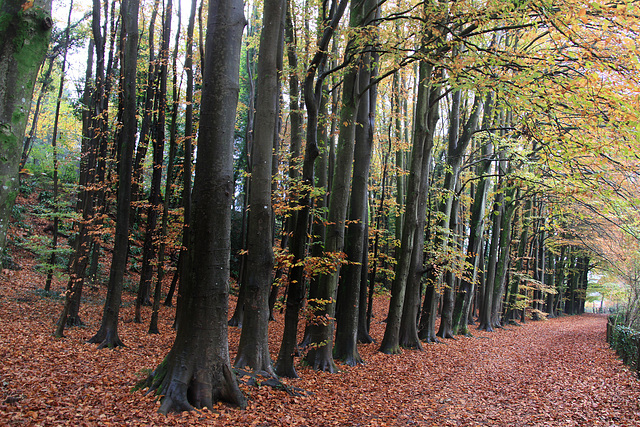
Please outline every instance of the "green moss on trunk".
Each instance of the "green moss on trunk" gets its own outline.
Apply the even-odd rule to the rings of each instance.
[[[31,7],[23,9],[23,0],[0,0],[0,39],[4,41],[0,47],[0,251],[4,250],[6,231],[10,213],[17,194],[19,160],[22,149],[21,144],[26,128],[32,95],[39,68],[43,61],[47,51],[52,23],[50,15],[51,0],[36,1]]]

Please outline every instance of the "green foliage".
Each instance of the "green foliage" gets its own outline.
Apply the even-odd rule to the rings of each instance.
[[[624,363],[637,368],[638,366],[638,346],[640,342],[640,332],[634,329],[624,326],[615,324],[612,329],[612,331],[609,342],[610,345],[622,359]]]

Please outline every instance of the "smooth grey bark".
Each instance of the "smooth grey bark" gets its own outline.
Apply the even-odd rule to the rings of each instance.
[[[464,156],[467,149],[477,128],[482,108],[482,98],[479,94],[475,95],[474,102],[468,119],[464,125],[461,134],[460,129],[461,113],[460,109],[461,93],[457,89],[453,95],[452,108],[451,112],[447,156],[448,171],[445,179],[444,190],[448,195],[442,211],[444,218],[440,228],[448,235],[441,237],[443,249],[449,246],[455,246],[454,237],[458,224],[458,213],[459,201],[458,197],[459,177]],[[443,338],[453,338],[453,314],[455,294],[455,276],[450,269],[446,274],[446,278],[443,296],[442,311],[440,327],[437,335]]]
[[[418,222],[418,213],[420,184],[423,178],[422,174],[424,158],[424,148],[427,141],[428,130],[427,126],[428,114],[430,103],[430,87],[428,83],[432,75],[433,67],[425,62],[421,62],[419,67],[419,80],[418,95],[416,103],[416,126],[414,131],[410,171],[407,185],[406,206],[402,231],[402,236],[400,248],[397,252],[397,263],[394,280],[391,289],[391,296],[385,331],[379,351],[389,354],[395,354],[400,352],[400,326],[405,300],[406,287],[414,244],[414,240]]]
[[[426,138],[423,150],[422,170],[418,198],[418,217],[407,279],[406,289],[399,334],[399,345],[405,348],[422,349],[419,336],[417,323],[420,306],[421,284],[425,270],[424,261],[424,255],[425,231],[429,192],[433,145],[436,125],[439,119],[439,103],[440,87],[436,85],[430,88],[427,117],[424,117],[426,128],[420,130],[427,133],[420,137]]]
[[[124,0],[120,10],[122,20],[121,37],[123,45],[122,52],[123,56],[121,73],[122,89],[121,107],[122,115],[121,131],[119,135],[119,160],[116,227],[114,241],[114,246],[106,299],[100,329],[87,341],[99,344],[99,348],[124,346],[118,335],[118,327],[122,290],[127,258],[130,211],[132,168],[133,152],[137,130],[136,113],[136,84],[138,33],[138,22],[139,0]]]
[[[321,274],[318,281],[317,298],[309,299],[310,308],[314,315],[314,319],[310,327],[311,344],[305,360],[315,370],[333,372],[337,371],[332,352],[333,346],[335,306],[336,293],[340,271],[340,260],[344,246],[345,226],[352,173],[356,126],[356,119],[359,87],[358,78],[361,64],[355,36],[351,36],[347,44],[345,56],[350,65],[343,80],[342,103],[340,113],[340,124],[334,171],[332,179],[329,200],[327,235],[325,242],[325,255],[333,265],[333,271]],[[372,10],[365,7],[368,2],[352,2],[350,12],[350,27],[364,27],[368,25]]]
[[[354,159],[348,219],[344,252],[348,261],[340,277],[337,294],[336,309],[336,332],[333,352],[335,358],[341,360],[350,367],[363,362],[357,350],[358,334],[358,321],[360,297],[360,287],[365,286],[362,282],[362,270],[368,269],[368,265],[362,263],[364,249],[365,225],[368,214],[368,199],[369,173],[374,140],[375,118],[377,95],[377,85],[372,82],[376,77],[377,63],[377,55],[366,52],[360,56],[360,68],[358,76],[358,101],[354,150]],[[379,11],[372,2],[365,2],[365,10],[372,10],[371,16],[364,17],[367,21],[373,19]],[[366,50],[373,49],[369,45]]]
[[[32,6],[24,10],[22,7],[25,2],[21,0],[0,0],[0,38],[1,42],[0,47],[0,254],[5,251],[6,233],[8,228],[10,215],[18,190],[18,175],[24,137],[32,98],[38,72],[44,60],[47,51],[52,23],[50,14],[51,8],[51,0],[35,0]]]
[[[244,284],[245,288],[243,326],[238,351],[234,365],[239,368],[248,367],[253,370],[275,375],[269,351],[268,333],[269,313],[268,297],[272,282],[273,258],[273,226],[271,200],[272,157],[274,137],[278,118],[279,94],[277,58],[280,51],[278,46],[285,3],[285,0],[266,0],[264,4],[263,19],[263,27],[261,32],[256,87],[257,94],[252,154],[251,189],[249,196],[249,205],[245,280]]]
[[[192,203],[192,238],[185,267],[178,311],[177,334],[170,352],[149,378],[150,390],[161,394],[160,412],[181,411],[213,406],[216,401],[222,400],[244,407],[247,403],[238,386],[229,361],[227,316],[228,310],[231,205],[233,197],[233,143],[235,119],[239,90],[239,68],[242,33],[245,24],[242,1],[237,0],[213,0],[209,4],[200,127],[198,138],[198,153]]]

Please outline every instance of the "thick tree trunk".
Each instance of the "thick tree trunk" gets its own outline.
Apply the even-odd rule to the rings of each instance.
[[[323,274],[318,278],[317,298],[309,298],[309,305],[314,317],[309,327],[311,342],[311,347],[306,356],[306,361],[313,369],[331,372],[338,372],[332,355],[333,343],[336,289],[340,272],[340,258],[344,244],[345,224],[351,180],[354,150],[358,87],[357,83],[358,67],[352,67],[346,74],[343,82],[342,105],[340,116],[340,129],[336,159],[336,163],[333,176],[329,204],[327,234],[324,250],[329,262],[333,264],[332,271]],[[359,25],[362,21],[362,4],[358,5],[351,3],[351,26]],[[347,49],[347,56],[354,60],[355,53],[352,40]]]
[[[1,42],[0,47],[0,254],[5,250],[5,242],[11,211],[18,191],[18,169],[22,152],[22,145],[28,119],[33,92],[38,72],[46,55],[52,21],[50,16],[51,0],[36,0],[32,3],[26,3],[21,0],[0,0],[0,38]]]
[[[178,316],[178,328],[173,347],[163,362],[149,378],[152,383],[150,389],[162,395],[160,412],[180,411],[206,407],[211,408],[216,401],[223,400],[244,407],[247,403],[238,387],[229,363],[227,325],[229,272],[231,203],[233,196],[233,141],[235,117],[239,90],[239,63],[242,32],[245,23],[242,2],[235,0],[214,0],[209,3],[209,12],[201,110],[201,122],[198,144],[198,154],[193,194],[192,243],[184,272]]]

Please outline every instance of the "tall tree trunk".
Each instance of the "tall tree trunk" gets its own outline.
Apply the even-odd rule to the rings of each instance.
[[[184,268],[187,257],[184,248],[188,248],[190,240],[191,194],[192,159],[193,121],[193,97],[194,93],[193,56],[193,37],[195,25],[195,19],[197,0],[192,0],[187,28],[186,55],[184,67],[186,74],[186,89],[185,100],[186,104],[185,117],[184,154],[183,165],[183,180],[182,203],[184,211],[183,218],[184,225],[183,226],[182,247],[180,251],[178,263],[175,274],[178,277],[183,277]],[[174,276],[171,286],[164,303],[165,306],[170,306],[178,282]]]
[[[379,263],[379,258],[381,227],[384,209],[384,205],[386,194],[386,183],[388,174],[389,158],[391,151],[391,141],[389,141],[389,147],[387,152],[384,157],[383,164],[383,173],[381,183],[380,199],[376,214],[372,214],[376,221],[375,228],[375,234],[373,246],[373,263],[370,276],[368,274],[368,282],[367,303],[366,310],[363,306],[359,309],[366,312],[364,319],[360,316],[359,323],[359,335],[358,340],[363,343],[371,343],[375,340],[369,335],[372,317],[373,307],[373,300],[377,275],[377,270]],[[368,229],[365,233],[367,241],[369,233]],[[368,249],[364,255],[368,257]],[[363,304],[362,297],[360,303]],[[367,221],[367,228],[369,227]]]
[[[22,150],[22,144],[25,133],[32,96],[38,73],[46,55],[52,21],[50,16],[51,0],[36,0],[32,3],[26,3],[21,0],[0,0],[0,37],[1,42],[0,47],[0,253],[4,252],[7,231],[11,212],[18,190],[18,171]],[[32,7],[23,8],[24,4]]]
[[[504,200],[505,205],[500,227],[499,252],[493,286],[493,290],[491,316],[492,327],[494,328],[502,326],[501,321],[501,316],[503,305],[503,300],[506,290],[508,272],[510,261],[511,239],[513,228],[513,218],[517,205],[516,199],[518,189],[511,187],[506,189]]]
[[[61,68],[61,73],[54,117],[54,122],[51,141],[53,161],[53,220],[51,252],[49,262],[49,267],[45,284],[44,289],[48,291],[50,289],[56,262],[56,253],[58,246],[59,212],[59,192],[57,138],[61,103],[64,86],[64,80],[69,43],[71,20],[71,16],[73,9],[73,0],[71,0],[65,34],[64,50]]]
[[[82,288],[85,277],[91,243],[91,238],[89,234],[94,209],[94,205],[92,185],[95,181],[96,147],[95,130],[93,126],[95,122],[94,112],[96,107],[96,98],[92,80],[94,45],[93,38],[89,45],[83,97],[83,119],[81,151],[79,170],[79,194],[76,209],[81,216],[80,220],[73,224],[76,236],[74,243],[74,249],[69,268],[70,273],[65,298],[65,302],[54,333],[54,337],[62,337],[67,324],[81,326],[82,322],[79,316],[79,310]],[[98,13],[94,13],[93,18],[99,20],[100,14],[98,8]]]
[[[159,5],[159,0],[154,0],[153,6],[149,23],[148,34],[149,55],[146,81],[146,85],[142,107],[142,118],[136,153],[133,166],[132,191],[132,202],[136,202],[142,199],[143,170],[149,141],[152,139],[151,132],[154,102],[157,92],[158,61],[156,60],[155,43],[155,26]],[[136,208],[132,210],[132,225],[137,221],[136,214],[143,209]],[[145,265],[141,266],[144,270]]]
[[[135,158],[133,163],[132,192],[132,202],[134,206],[142,197],[142,187],[144,162],[148,148],[149,140],[153,141],[152,145],[154,150],[151,186],[148,199],[147,218],[143,243],[143,255],[140,267],[140,277],[136,301],[134,319],[135,323],[141,323],[141,306],[150,304],[150,286],[153,274],[153,262],[155,247],[154,236],[157,219],[157,204],[159,203],[160,183],[162,172],[162,152],[158,153],[158,148],[164,145],[164,130],[160,128],[164,115],[163,102],[166,98],[166,65],[168,45],[168,34],[165,28],[168,19],[170,25],[171,13],[167,14],[162,30],[162,38],[158,61],[155,56],[155,23],[159,4],[159,0],[155,0],[149,26],[149,62],[147,76],[147,85],[144,96],[142,120]],[[143,211],[142,207],[136,207],[131,210],[131,223],[134,224],[139,221],[139,212]],[[161,89],[162,83],[157,78],[164,79],[165,91]]]
[[[444,190],[448,195],[442,211],[444,218],[441,228],[447,235],[441,239],[443,249],[448,246],[453,248],[453,252],[457,252],[456,244],[453,238],[458,226],[458,215],[459,201],[458,197],[459,179],[463,158],[477,128],[481,111],[482,99],[480,95],[476,93],[469,117],[464,125],[461,134],[459,129],[461,117],[460,110],[460,91],[456,90],[453,95],[452,108],[451,112],[447,156],[448,171],[446,176]],[[440,328],[437,335],[443,338],[453,338],[453,313],[455,297],[455,276],[451,267],[446,274],[444,290]]]
[[[385,331],[381,344],[380,351],[389,354],[399,353],[400,324],[404,307],[407,279],[410,267],[415,235],[418,223],[418,212],[420,185],[422,178],[424,155],[424,148],[427,143],[428,127],[428,117],[431,89],[429,83],[433,70],[433,66],[421,61],[419,68],[419,83],[416,105],[416,125],[414,131],[410,170],[407,187],[406,203],[400,248],[397,252],[397,263],[395,275],[391,290],[391,296]]]
[[[465,260],[467,265],[471,266],[472,271],[462,277],[460,287],[456,297],[453,315],[453,330],[454,334],[468,335],[469,316],[473,297],[475,293],[481,261],[479,254],[483,243],[484,223],[488,190],[490,185],[490,178],[486,176],[490,171],[493,152],[492,143],[488,141],[482,144],[482,158],[475,171],[480,180],[475,191],[474,198],[471,208],[471,217],[469,221],[469,235]],[[486,130],[490,128],[492,122],[491,118],[493,109],[493,94],[488,94],[485,100],[483,122],[483,126]]]
[[[173,79],[172,84],[173,88],[169,145],[169,156],[166,175],[164,198],[162,205],[162,221],[159,235],[160,241],[158,250],[157,265],[157,276],[153,300],[152,313],[148,333],[152,334],[159,333],[158,324],[158,320],[163,279],[165,274],[165,268],[164,263],[169,215],[169,204],[171,199],[174,176],[174,171],[177,148],[177,125],[179,101],[179,91],[177,79],[178,72],[177,63],[177,59],[179,51],[181,20],[181,16],[182,10],[181,3],[178,3],[178,21],[174,48],[172,56]]]
[[[428,204],[428,191],[429,193],[432,155],[436,125],[439,119],[439,104],[440,86],[430,86],[429,105],[426,118],[419,119],[424,120],[424,124],[416,124],[426,128],[420,130],[420,137],[426,138],[423,149],[417,209],[418,214],[408,274],[399,333],[399,343],[401,347],[408,348],[422,349],[418,335],[417,322],[420,305],[421,287],[421,280],[425,271],[424,260],[424,251],[426,216]]]
[[[256,122],[252,152],[251,191],[249,195],[249,211],[247,232],[247,260],[244,285],[246,289],[244,301],[244,323],[234,366],[241,368],[248,367],[256,371],[263,371],[274,375],[268,345],[268,332],[269,314],[268,297],[272,282],[273,258],[273,228],[271,198],[272,156],[279,101],[278,71],[277,67],[281,26],[285,4],[285,0],[267,0],[264,5],[263,24],[260,41],[257,83]]]
[[[349,262],[344,268],[338,288],[336,306],[336,326],[335,345],[333,351],[335,357],[351,367],[363,362],[357,350],[359,302],[360,298],[360,287],[366,285],[361,282],[363,268],[368,270],[368,265],[362,265],[365,237],[365,225],[368,214],[368,200],[369,172],[374,140],[375,113],[377,96],[377,84],[372,84],[376,77],[377,55],[366,52],[360,58],[361,63],[358,78],[359,87],[358,91],[359,97],[357,110],[352,185],[349,204],[350,210],[346,234],[345,252],[346,258]],[[365,9],[372,9],[372,16],[364,18],[370,21],[380,14],[374,4],[365,4]],[[371,45],[364,50],[374,50]]]
[[[318,282],[317,297],[309,300],[310,307],[315,319],[310,326],[311,347],[306,356],[306,360],[313,369],[331,372],[336,372],[337,368],[332,356],[334,328],[335,302],[338,280],[340,272],[340,260],[344,244],[345,224],[353,163],[358,93],[359,53],[356,48],[355,39],[350,39],[346,49],[347,60],[354,62],[346,73],[343,82],[342,103],[340,115],[340,128],[334,173],[332,180],[329,202],[327,236],[324,247],[325,255],[332,264],[332,271],[320,275]],[[350,27],[367,26],[366,18],[371,9],[365,7],[365,3],[351,2]]]
[[[501,219],[503,214],[503,195],[501,191],[496,194],[491,214],[492,222],[491,235],[486,267],[486,273],[484,279],[484,285],[483,296],[480,307],[479,314],[479,324],[478,329],[493,332],[493,326],[491,320],[491,310],[493,303],[493,285],[496,274],[496,270],[498,259],[499,244]]]
[[[229,273],[231,204],[233,197],[233,142],[235,118],[239,89],[239,66],[242,31],[245,24],[242,1],[234,0],[214,0],[209,3],[206,49],[197,162],[193,193],[192,244],[189,249],[178,310],[178,327],[175,341],[168,355],[149,378],[151,391],[157,391],[161,396],[160,412],[192,410],[205,407],[211,408],[216,401],[222,400],[244,407],[246,403],[230,366],[228,347],[228,328],[227,324]]]
[[[150,192],[148,201],[147,218],[143,251],[142,269],[136,302],[134,322],[141,323],[141,305],[150,305],[150,291],[153,277],[153,266],[157,255],[159,240],[157,225],[161,202],[161,188],[165,141],[165,129],[167,105],[167,88],[170,34],[173,4],[172,0],[168,0],[164,13],[165,19],[162,30],[162,38],[159,57],[159,81],[157,93],[155,98],[158,106],[157,119],[153,126],[153,166]]]
[[[118,324],[122,290],[128,250],[128,237],[131,194],[132,160],[137,129],[136,116],[136,78],[138,35],[138,20],[139,0],[124,0],[121,7],[122,25],[121,39],[123,43],[122,80],[122,128],[119,136],[120,150],[118,181],[116,227],[114,241],[114,247],[107,293],[101,325],[98,331],[88,342],[98,343],[100,348],[107,347],[111,348],[124,345],[118,335]]]
[[[251,191],[251,180],[250,178],[252,170],[254,138],[255,130],[255,111],[256,91],[255,76],[257,73],[256,49],[249,40],[247,40],[246,55],[246,67],[248,75],[248,97],[247,120],[245,135],[245,146],[241,156],[245,157],[246,165],[242,203],[242,214],[241,227],[240,248],[246,251],[247,247],[247,230],[249,211],[249,199]],[[242,327],[244,314],[244,301],[246,292],[247,254],[242,252],[239,256],[240,260],[239,272],[237,281],[239,289],[233,314],[229,322],[229,326]],[[250,17],[248,23],[248,38],[255,37],[258,32],[258,24],[260,19],[258,15],[257,2],[252,8]]]

